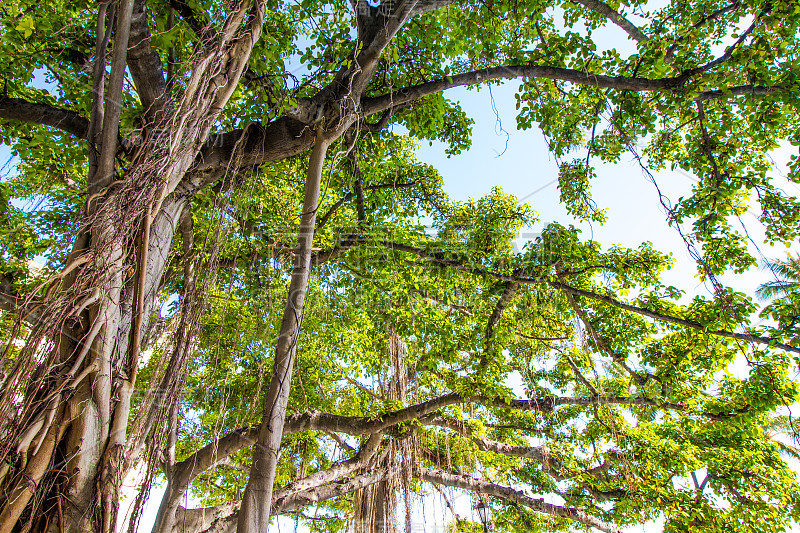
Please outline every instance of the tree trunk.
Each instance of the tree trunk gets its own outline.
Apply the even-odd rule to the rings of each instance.
[[[14,430],[0,441],[0,533],[20,531],[98,532],[110,533],[115,529],[120,487],[130,461],[124,457],[131,397],[136,383],[139,344],[159,286],[178,221],[188,199],[175,193],[219,114],[235,88],[263,25],[264,2],[239,1],[213,40],[206,42],[196,61],[184,93],[175,108],[166,106],[120,180],[114,176],[122,89],[131,20],[132,0],[119,0],[113,5],[101,4],[98,11],[98,51],[108,39],[107,9],[116,11],[114,54],[107,92],[102,91],[105,65],[101,55],[96,59],[94,84],[96,88],[90,132],[90,171],[85,220],[66,269],[53,280],[63,287],[47,305],[0,396],[0,411],[16,415]],[[99,154],[94,143],[101,142]]]
[[[272,494],[291,383],[292,374],[310,271],[313,240],[323,166],[330,139],[325,137],[321,129],[317,132],[315,144],[310,157],[304,190],[304,198],[294,266],[275,355],[274,365],[257,442],[254,448],[250,476],[244,494],[237,527],[238,533],[263,533],[267,531],[270,515]]]

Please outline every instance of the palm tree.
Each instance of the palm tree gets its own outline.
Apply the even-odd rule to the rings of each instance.
[[[764,283],[757,288],[756,295],[760,300],[768,300],[783,296],[788,296],[794,293],[800,293],[800,254],[794,256],[789,254],[785,260],[766,260],[764,266],[773,272],[778,279]]]
[[[792,421],[789,416],[782,415],[778,415],[765,422],[762,426],[765,438],[773,443],[777,448],[780,454],[796,460],[800,460],[800,436],[797,432]],[[779,438],[783,435],[783,439]]]

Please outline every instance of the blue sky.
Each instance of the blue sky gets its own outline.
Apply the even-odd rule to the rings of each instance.
[[[460,89],[447,93],[448,97],[458,100],[469,116],[475,119],[472,147],[469,151],[447,158],[442,143],[434,142],[432,146],[423,141],[419,154],[420,159],[435,166],[443,176],[446,190],[455,201],[484,196],[496,185],[532,206],[541,221],[529,230],[536,232],[549,222],[558,222],[564,225],[572,224],[583,230],[582,238],[596,240],[604,246],[619,245],[635,248],[647,240],[658,249],[673,255],[677,265],[666,275],[665,281],[685,290],[688,296],[698,293],[711,294],[695,275],[696,269],[677,231],[669,226],[655,187],[632,157],[623,155],[620,164],[600,166],[592,186],[592,196],[598,207],[607,210],[608,219],[605,224],[579,222],[569,215],[559,201],[557,164],[539,130],[516,131],[515,92],[519,83],[513,81],[492,89],[472,90]],[[655,173],[654,177],[663,193],[673,201],[690,193],[695,177],[680,170]],[[752,210],[741,219],[765,256],[772,258],[783,258],[788,250],[782,246],[772,247],[763,243],[763,233],[755,216],[756,210]],[[771,273],[761,270],[754,270],[743,275],[726,275],[722,279],[738,290],[751,294],[757,285],[771,278]],[[800,197],[800,187],[779,177],[785,175],[789,152],[788,147],[774,152],[773,157],[777,163],[776,180],[789,193]],[[760,253],[751,246],[751,250],[758,258]]]

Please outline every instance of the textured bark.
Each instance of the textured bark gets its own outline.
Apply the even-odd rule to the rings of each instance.
[[[89,128],[89,121],[78,113],[70,110],[57,108],[44,104],[33,103],[19,98],[12,98],[2,95],[0,99],[0,118],[50,126],[64,131],[82,139],[86,139]]]
[[[91,124],[87,125],[87,136],[94,140],[103,139],[100,154],[91,153],[87,232],[78,235],[70,261],[76,261],[64,276],[63,301],[68,302],[72,289],[84,291],[89,283],[95,296],[79,306],[84,329],[72,330],[64,323],[55,361],[72,370],[65,375],[56,370],[53,379],[40,381],[54,390],[30,390],[32,410],[19,434],[34,445],[23,448],[22,462],[24,479],[1,478],[5,495],[13,495],[13,505],[5,505],[0,531],[9,532],[27,509],[36,516],[44,499],[59,498],[58,516],[36,518],[33,529],[58,526],[69,532],[99,531],[110,533],[115,527],[119,488],[128,463],[124,456],[129,408],[138,362],[137,349],[165,264],[185,198],[173,194],[195,157],[214,121],[232,93],[261,29],[263,5],[250,12],[247,0],[228,19],[215,48],[211,47],[206,57],[200,57],[180,106],[168,116],[162,115],[155,135],[148,138],[113,190],[109,187],[115,168],[122,81],[126,68],[127,40],[133,0],[120,0],[116,6],[115,53],[107,92],[96,91]],[[83,134],[83,122],[68,113],[33,106],[37,121]],[[149,47],[142,35],[142,13],[138,12],[136,51],[143,53],[136,60],[144,65]],[[108,32],[105,28],[107,4],[101,4],[98,14],[98,45],[107,40]],[[102,88],[104,64],[99,58],[96,79]],[[129,259],[137,267],[132,278],[125,267]],[[132,210],[132,218],[121,220],[115,213]],[[209,83],[208,69],[224,75]],[[157,91],[143,91],[143,101],[153,98]],[[63,401],[65,407],[57,411],[47,406]],[[246,26],[242,23],[248,10],[252,16]],[[136,206],[146,206],[146,210],[137,211]],[[43,404],[38,398],[53,399]],[[50,505],[48,513],[57,513]]]
[[[388,474],[388,468],[379,468],[368,472],[350,477],[337,479],[329,483],[298,491],[291,486],[275,491],[273,498],[272,515],[288,514],[305,507],[317,505],[321,502],[359,490],[384,480]],[[176,521],[172,529],[168,531],[153,530],[154,533],[232,533],[236,530],[240,501],[212,507],[193,509],[178,508]]]
[[[150,46],[151,37],[148,23],[146,5],[145,0],[134,0],[131,24],[130,47],[128,53],[128,61],[129,69],[142,105],[146,112],[147,121],[155,123],[158,119],[157,112],[171,100],[164,77],[161,61],[158,55]]]

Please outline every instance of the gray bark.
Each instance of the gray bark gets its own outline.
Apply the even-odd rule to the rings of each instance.
[[[273,487],[290,388],[291,380],[311,265],[312,246],[323,166],[329,142],[320,130],[310,157],[306,179],[301,221],[299,225],[297,251],[279,338],[276,348],[273,371],[266,399],[265,409],[253,455],[251,471],[244,495],[237,528],[238,533],[264,533],[268,528]]]

